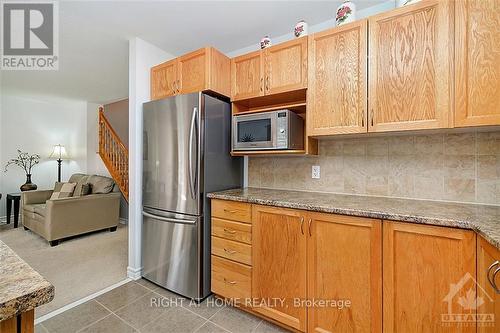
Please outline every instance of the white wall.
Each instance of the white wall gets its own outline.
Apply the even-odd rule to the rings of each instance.
[[[129,41],[129,175],[130,179],[129,190],[129,265],[127,271],[129,277],[135,279],[140,278],[142,265],[141,263],[142,211],[142,137],[143,133],[142,124],[142,103],[150,100],[150,78],[149,73],[152,66],[175,57],[153,45],[138,38],[134,38]]]
[[[33,97],[15,93],[3,91],[1,100],[0,141],[0,163],[2,168],[0,173],[1,185],[0,190],[3,194],[0,204],[0,216],[5,216],[5,194],[11,192],[19,192],[19,188],[25,181],[25,175],[22,169],[11,166],[7,172],[3,173],[3,168],[8,159],[16,157],[18,148],[26,152],[39,154],[42,158],[41,163],[32,170],[32,182],[38,185],[39,189],[52,189],[57,178],[57,161],[48,159],[54,144],[61,144],[65,146],[70,157],[70,161],[63,161],[62,170],[62,180],[67,180],[72,173],[79,172],[85,172],[87,167],[87,144],[86,140],[87,136],[87,102],[40,96]]]
[[[356,15],[358,19],[366,18],[366,17],[390,10],[391,9],[395,8],[395,0],[389,0],[383,3],[361,10],[357,11]],[[332,19],[313,25],[308,26],[308,32],[312,33],[329,29],[335,27],[336,25],[334,17],[332,15]],[[237,49],[227,53],[227,56],[232,57],[238,56],[259,49],[259,44],[257,40],[256,43],[246,47]],[[284,35],[278,36],[270,36],[272,41],[273,45],[290,40],[295,38],[292,31],[289,33]]]

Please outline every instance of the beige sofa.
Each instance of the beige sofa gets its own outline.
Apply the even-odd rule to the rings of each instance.
[[[49,241],[51,246],[57,245],[61,239],[83,234],[94,231],[106,229],[115,231],[119,222],[119,211],[121,194],[117,186],[111,178],[94,175],[74,174],[68,181],[73,183],[90,185],[90,194],[81,196],[50,200],[53,190],[30,191],[22,193],[23,218],[22,222],[25,229],[29,229]]]

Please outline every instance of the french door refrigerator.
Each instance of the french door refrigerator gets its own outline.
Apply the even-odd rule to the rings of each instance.
[[[193,299],[202,299],[210,294],[210,204],[205,194],[214,191],[242,187],[243,165],[241,158],[231,157],[231,111],[229,103],[202,93],[192,93],[144,103],[143,108],[143,206],[142,251],[143,277],[174,292]]]

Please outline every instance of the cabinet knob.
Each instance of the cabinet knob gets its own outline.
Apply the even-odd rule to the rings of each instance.
[[[494,262],[488,267],[487,273],[487,277],[488,281],[493,288],[496,293],[499,294],[500,294],[500,290],[496,285],[495,278],[499,271],[500,273],[500,263],[498,260]],[[495,271],[492,273],[491,273],[495,267],[497,267]]]

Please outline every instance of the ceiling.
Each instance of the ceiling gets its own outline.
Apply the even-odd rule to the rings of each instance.
[[[335,9],[342,0],[333,1],[68,1],[60,1],[59,10],[59,58],[59,71],[3,71],[1,77],[2,90],[21,91],[26,94],[41,94],[83,100],[91,102],[103,103],[128,97],[128,38],[139,37],[157,46],[174,55],[179,55],[206,45],[211,45],[225,52],[233,51],[259,42],[263,35],[279,36],[290,32],[297,21],[304,19],[311,25],[332,19]],[[358,10],[382,3],[382,0],[356,0]]]

